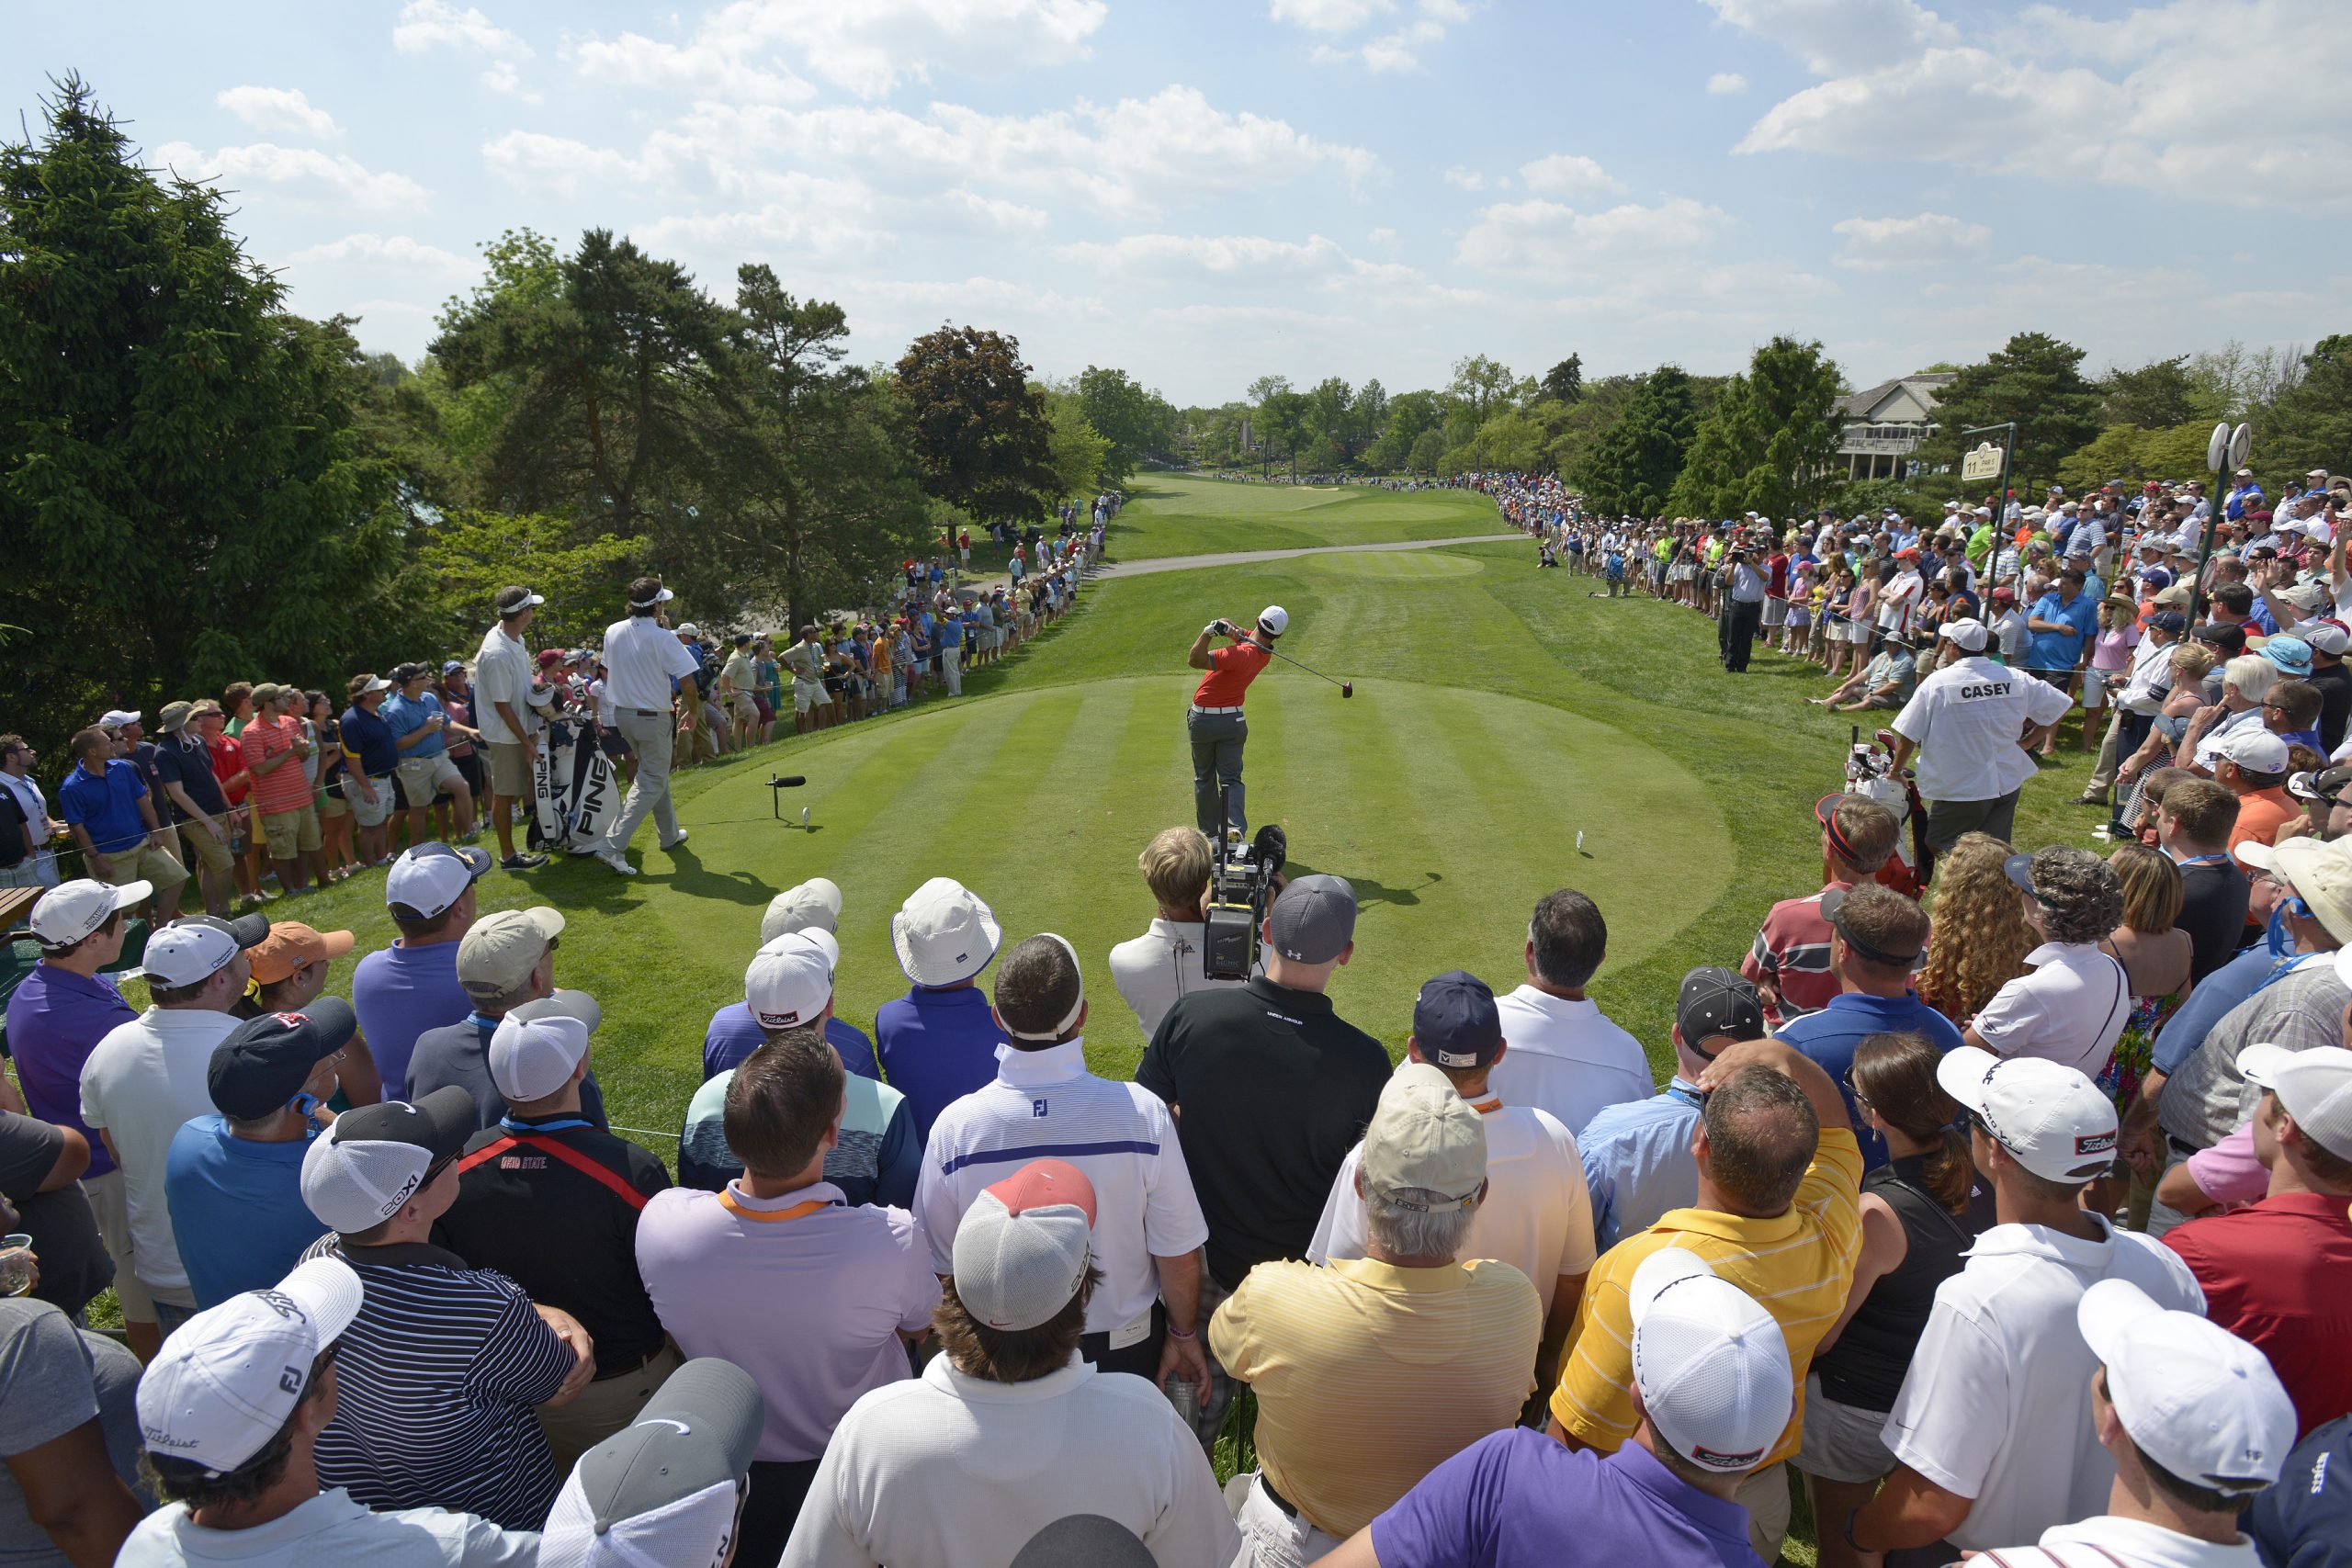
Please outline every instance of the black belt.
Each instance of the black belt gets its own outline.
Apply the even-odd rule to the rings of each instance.
[[[592,1382],[601,1382],[631,1375],[642,1370],[663,1353],[667,1348],[666,1344],[657,1348],[628,1366],[617,1368],[608,1371],[600,1369],[592,1379]]]
[[[644,717],[669,716],[669,710],[652,710],[639,708],[629,709],[635,716]]]
[[[2165,1138],[2169,1148],[2184,1156],[2192,1156],[2204,1151],[2199,1146],[2188,1143],[2167,1133]]]
[[[1259,1483],[1265,1496],[1287,1517],[1296,1520],[1298,1514],[1297,1507],[1283,1496],[1273,1484],[1269,1474],[1261,1468],[1258,1478]]]

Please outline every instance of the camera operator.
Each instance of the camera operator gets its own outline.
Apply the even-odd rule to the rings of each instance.
[[[1288,616],[1280,606],[1268,606],[1247,632],[1222,619],[1210,622],[1196,637],[1188,653],[1189,666],[1207,672],[1196,687],[1187,716],[1193,764],[1196,818],[1201,832],[1213,837],[1228,827],[1237,839],[1248,835],[1242,773],[1247,728],[1243,708],[1248,686],[1271,661],[1272,643],[1287,629]],[[1231,818],[1229,825],[1219,822],[1219,795],[1222,788]],[[1212,651],[1208,644],[1217,636],[1235,639],[1231,646]]]
[[[1741,536],[1734,545],[1720,578],[1727,598],[1720,623],[1719,659],[1729,672],[1746,672],[1761,626],[1768,580],[1762,567],[1763,548],[1751,536]]]
[[[1145,934],[1115,945],[1109,953],[1110,969],[1119,994],[1136,1014],[1147,1040],[1156,1032],[1163,1017],[1179,999],[1194,990],[1241,986],[1241,979],[1210,979],[1204,975],[1204,920],[1212,863],[1211,846],[1199,831],[1190,827],[1171,827],[1156,835],[1137,860],[1159,910]]]

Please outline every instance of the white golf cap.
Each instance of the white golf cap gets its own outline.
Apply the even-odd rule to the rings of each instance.
[[[107,712],[101,716],[99,723],[102,728],[116,728],[127,724],[138,724],[142,721],[140,710],[113,709]]]
[[[2242,768],[2256,773],[2282,773],[2288,769],[2288,743],[2279,736],[2257,726],[2243,726],[2225,735],[2217,747],[2217,754]]]
[[[2297,1412],[2266,1356],[2252,1345],[2199,1314],[2162,1308],[2135,1284],[2112,1277],[2094,1282],[2082,1293],[2076,1313],[2079,1332],[2105,1369],[2107,1393],[2125,1430],[2147,1458],[2179,1481],[2231,1495],[2253,1494],[2277,1480],[2297,1436]]]
[[[745,970],[745,1001],[754,1021],[764,1031],[809,1025],[819,1018],[833,993],[833,977],[839,953],[838,943],[830,931],[812,930],[787,932],[763,945]]]
[[[1635,1269],[1628,1287],[1634,1379],[1652,1425],[1672,1449],[1694,1464],[1719,1473],[1740,1473],[1754,1469],[1784,1432],[1794,1411],[1795,1382],[1783,1334],[1771,1314],[1736,1285],[1716,1276],[1703,1258],[1678,1247],[1655,1252]]]
[[[761,937],[763,944],[789,932],[813,929],[834,932],[842,905],[842,890],[831,880],[818,876],[776,895],[768,906],[762,921]]]
[[[630,600],[629,604],[631,608],[649,608],[659,604],[672,601],[674,597],[673,591],[664,587],[657,590],[651,598],[644,600]]]
[[[114,911],[136,906],[153,894],[152,884],[141,880],[119,886],[88,878],[67,880],[43,893],[32,908],[28,923],[37,940],[47,946],[62,947],[76,943],[98,929]]]
[[[1286,611],[1279,605],[1268,605],[1258,617],[1258,626],[1271,635],[1278,637],[1286,631],[1289,620]]]
[[[387,906],[413,910],[418,918],[432,919],[441,915],[462,897],[467,888],[489,870],[493,861],[487,851],[471,846],[454,846],[439,842],[427,842],[405,850],[389,870],[384,891]]]
[[[1001,941],[1001,926],[985,902],[952,878],[934,877],[915,890],[892,919],[892,944],[902,971],[919,987],[948,986],[978,975],[992,959]]]
[[[674,628],[676,635],[684,637],[700,636],[700,629],[696,624],[690,622],[685,622]]]
[[[487,1066],[493,1087],[509,1102],[527,1102],[543,1099],[561,1089],[588,1052],[591,1032],[587,1022],[564,1015],[526,1017],[512,1012],[499,1021],[487,1050]]]
[[[303,1263],[272,1289],[241,1293],[195,1316],[171,1336],[139,1379],[135,1401],[143,1446],[153,1454],[198,1463],[215,1475],[233,1472],[261,1451],[286,1425],[308,1389],[317,1357],[349,1326],[363,1303],[364,1289],[356,1270],[339,1258],[321,1258]]]
[[[228,966],[242,950],[236,938],[219,926],[190,921],[167,925],[149,937],[140,965],[149,979],[168,987],[197,986]]]
[[[1984,651],[1988,640],[1987,629],[1982,622],[1973,618],[1963,617],[1947,622],[1940,627],[1939,636],[1952,642],[1965,652],[1977,653]]]
[[[2113,1103],[2084,1073],[2064,1065],[2035,1057],[2001,1057],[1980,1048],[1963,1045],[1946,1054],[1938,1065],[1938,1083],[1976,1118],[1987,1134],[2031,1173],[2054,1182],[2084,1182],[2102,1174],[2114,1163],[2118,1144],[2118,1119]]]
[[[2247,1046],[2235,1059],[2245,1079],[2272,1092],[2300,1128],[2324,1150],[2339,1158],[2352,1159],[2352,1050],[2332,1044],[2296,1050],[2264,1042]]]
[[[2235,857],[2245,865],[2268,872],[2288,883],[2322,926],[2340,942],[2352,946],[2352,838],[2324,843],[2306,835],[2290,838],[2275,846],[2252,839],[2237,847]]]

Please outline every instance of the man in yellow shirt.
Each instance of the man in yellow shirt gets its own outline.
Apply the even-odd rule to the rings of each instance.
[[[1815,1346],[1837,1321],[1851,1281],[1859,1238],[1861,1156],[1838,1088],[1822,1068],[1790,1047],[1770,1039],[1732,1044],[1716,1057],[1699,1084],[1706,1100],[1691,1148],[1698,1170],[1698,1205],[1668,1212],[1648,1230],[1624,1239],[1596,1263],[1576,1321],[1548,1430],[1566,1444],[1613,1452],[1630,1438],[1639,1419],[1634,1403],[1628,1285],[1643,1259],[1669,1247],[1690,1250],[1770,1310],[1781,1328],[1799,1389],[1796,1408],[1780,1439],[1735,1499],[1748,1509],[1751,1543],[1766,1563],[1776,1559],[1790,1515],[1785,1463],[1801,1447],[1804,1383]]]
[[[1252,1385],[1260,1404],[1255,1440],[1262,1470],[1250,1478],[1236,1518],[1245,1547],[1234,1568],[1294,1568],[1323,1555],[1396,1502],[1434,1467],[1487,1434],[1511,1427],[1531,1389],[1544,1309],[1532,1282],[1508,1263],[1455,1261],[1487,1189],[1485,1131],[1479,1115],[1436,1066],[1416,1063],[1400,1067],[1383,1091],[1363,1143],[1355,1184],[1365,1206],[1365,1257],[1318,1267],[1288,1259],[1257,1264],[1214,1316],[1210,1346],[1229,1375]]]

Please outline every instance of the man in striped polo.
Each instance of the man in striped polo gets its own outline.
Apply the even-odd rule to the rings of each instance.
[[[412,1103],[390,1101],[345,1111],[305,1156],[301,1191],[313,1214],[334,1231],[309,1256],[340,1258],[358,1273],[366,1293],[360,1311],[337,1343],[337,1410],[315,1442],[318,1478],[372,1508],[442,1507],[480,1516],[507,1529],[536,1529],[546,1517],[560,1482],[533,1409],[574,1399],[595,1374],[594,1345],[576,1319],[557,1307],[535,1305],[514,1281],[429,1243],[434,1225],[458,1193],[457,1160],[477,1128],[471,1096],[451,1085]]]
[[[1190,1382],[1204,1404],[1210,1382],[1197,1337],[1202,1246],[1208,1233],[1167,1105],[1139,1084],[1099,1078],[1087,1070],[1081,1032],[1088,1010],[1077,956],[1063,937],[1046,933],[1019,943],[998,968],[992,1013],[1008,1040],[994,1082],[951,1103],[934,1123],[921,1167],[915,1205],[937,1273],[952,1274],[955,1239],[961,1218],[984,1189],[1035,1159],[1063,1159],[1088,1176],[1098,1199],[1092,1253],[1105,1278],[1089,1303],[1079,1354],[1100,1370]]]
[[[434,1230],[435,1240],[480,1268],[494,1269],[518,1283],[535,1301],[560,1308],[581,1320],[595,1345],[596,1374],[576,1401],[538,1413],[560,1473],[589,1448],[628,1425],[679,1364],[639,1276],[635,1253],[635,1226],[649,1199],[673,1184],[658,1156],[590,1122],[581,1107],[591,1047],[591,1023],[572,1016],[510,1014],[495,1026],[488,1054],[488,1073],[508,1107],[500,1122],[474,1135],[458,1164],[458,1195]]]

